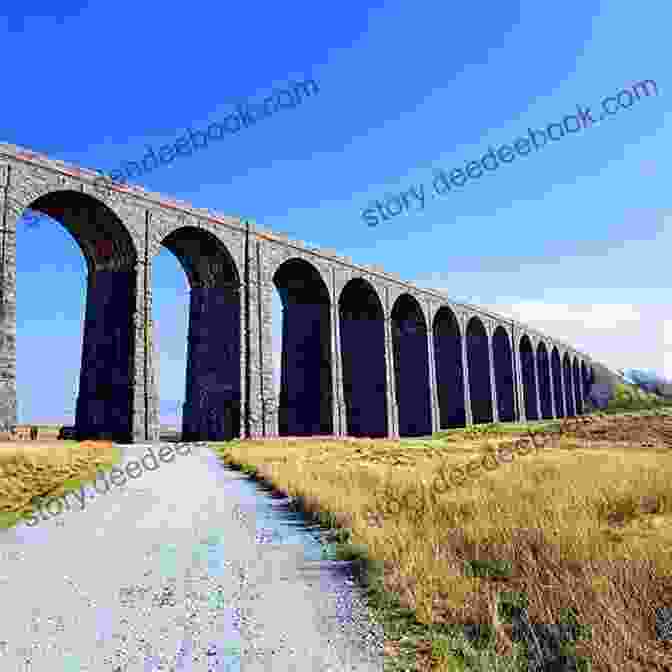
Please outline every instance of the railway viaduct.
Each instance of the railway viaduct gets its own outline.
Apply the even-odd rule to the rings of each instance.
[[[330,250],[313,248],[240,219],[202,209],[135,187],[100,181],[100,175],[12,145],[0,144],[0,423],[16,424],[16,225],[27,207],[58,220],[79,243],[88,271],[82,359],[75,421],[79,437],[136,441],[157,440],[159,435],[159,405],[152,326],[152,260],[163,245],[180,261],[191,286],[183,440],[289,435],[412,436],[474,423],[562,417],[579,414],[594,373],[591,357],[519,323],[471,305],[456,303],[438,291],[418,287],[377,266],[360,266]],[[273,388],[271,337],[272,292],[278,291],[283,304],[281,393],[278,401]]]

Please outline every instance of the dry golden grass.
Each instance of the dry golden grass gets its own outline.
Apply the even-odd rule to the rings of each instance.
[[[346,440],[340,441],[301,440],[247,441],[217,444],[219,452],[231,463],[256,466],[259,475],[290,496],[300,497],[304,510],[330,512],[339,525],[352,530],[351,542],[367,547],[369,557],[384,563],[383,587],[433,633],[442,624],[489,623],[496,629],[496,651],[501,656],[514,652],[509,626],[499,622],[494,604],[502,590],[526,594],[531,622],[560,623],[562,609],[573,608],[580,624],[592,626],[592,638],[576,643],[576,652],[591,659],[594,671],[624,672],[672,670],[672,645],[656,640],[654,608],[672,604],[672,451],[655,442],[648,448],[590,442],[563,437],[559,446],[501,463],[496,471],[481,472],[458,490],[433,498],[428,487],[440,463],[463,464],[488,448],[483,441]],[[457,661],[446,654],[437,656],[430,637],[415,637],[416,669],[459,670]],[[380,513],[380,498],[386,487],[400,496],[415,491],[413,511],[402,503],[399,516]],[[464,564],[473,561],[499,562],[510,569],[499,576],[468,576]],[[398,630],[385,644],[390,656],[399,651],[403,632]]]
[[[109,441],[39,441],[0,443],[0,528],[13,525],[26,513],[32,510],[31,500],[34,496],[59,495],[76,488],[81,483],[95,478],[97,470],[111,468],[121,457],[119,450]]]
[[[3,436],[3,440],[21,441],[30,440],[30,431],[31,427],[36,426],[38,427],[38,440],[43,441],[47,441],[58,440],[58,435],[61,425],[41,425],[21,424],[15,426],[14,435],[4,434]]]

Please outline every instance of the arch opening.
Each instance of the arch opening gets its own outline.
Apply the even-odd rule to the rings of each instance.
[[[42,195],[33,201],[27,208],[59,222],[77,243],[85,259],[87,274],[81,363],[75,413],[75,426],[78,439],[105,439],[124,442],[133,441],[135,338],[133,322],[137,288],[135,267],[137,256],[131,236],[119,218],[107,206],[88,194],[70,190],[61,190]]]
[[[566,416],[564,397],[562,386],[561,369],[560,357],[557,347],[554,346],[552,350],[551,359],[552,376],[554,396],[557,418],[562,418]]]
[[[563,358],[564,391],[566,415],[567,417],[571,417],[575,416],[575,411],[572,391],[573,387],[572,378],[572,369],[569,357],[566,352]]]
[[[209,232],[193,227],[182,227],[173,231],[162,240],[162,245],[177,258],[187,277],[189,288],[189,305],[184,402],[182,413],[182,441],[206,440],[230,441],[241,436],[241,304],[240,277],[234,261],[224,244]]]
[[[362,279],[353,279],[346,284],[341,293],[339,301],[339,319],[344,398],[346,412],[347,434],[353,436],[387,437],[387,414],[385,344],[385,328],[383,307],[377,294],[369,282]]]
[[[520,342],[520,351],[522,372],[525,412],[526,420],[539,420],[537,405],[537,392],[534,361],[534,353],[530,339],[527,335],[523,335]]]
[[[583,407],[582,386],[579,365],[577,358],[575,357],[573,361],[573,377],[575,397],[576,414],[580,416],[583,412]]]
[[[515,390],[512,351],[508,335],[504,327],[500,325],[495,330],[493,337],[493,349],[495,380],[495,387],[497,395],[498,419],[503,422],[511,422],[515,420]]]
[[[488,336],[485,327],[479,318],[471,317],[466,331],[467,345],[467,360],[469,375],[469,385],[472,420],[474,424],[493,422],[493,413],[491,387],[489,350]]]
[[[581,377],[583,389],[583,393],[582,397],[584,400],[589,398],[591,388],[593,380],[593,369],[582,360],[581,363]]]
[[[432,433],[429,375],[429,358],[426,322],[418,301],[408,294],[402,294],[395,302],[392,312],[392,337],[397,400],[399,412],[399,436],[420,436]]]
[[[462,359],[462,341],[458,321],[450,308],[444,306],[438,310],[434,319],[433,331],[439,411],[439,428],[449,428],[466,426],[464,375]]]
[[[539,396],[541,408],[541,419],[553,419],[553,414],[551,392],[551,382],[549,360],[548,351],[543,341],[539,343],[537,350],[537,366],[539,378]]]
[[[333,434],[333,409],[331,331],[331,304],[328,290],[317,269],[303,259],[291,259],[284,262],[274,274],[273,281],[279,293],[282,304],[282,347],[280,393],[278,415],[279,432],[281,436],[301,436]]]

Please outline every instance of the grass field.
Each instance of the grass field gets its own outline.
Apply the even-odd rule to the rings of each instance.
[[[591,660],[594,672],[672,670],[672,643],[655,640],[654,608],[672,604],[672,413],[668,411],[595,414],[579,435],[569,430],[554,447],[501,462],[495,470],[470,477],[463,486],[441,495],[429,487],[439,466],[453,467],[490,454],[496,445],[509,444],[529,429],[536,434],[559,429],[560,422],[548,421],[514,425],[480,425],[466,429],[444,430],[431,437],[395,440],[311,438],[237,441],[211,444],[225,462],[293,497],[296,506],[333,529],[335,557],[355,561],[374,613],[384,624],[386,635],[386,670],[517,671],[526,669],[526,657],[503,614],[507,604],[526,604],[531,621],[539,623],[576,622],[587,633],[569,653]],[[0,527],[16,524],[35,495],[57,495],[76,488],[120,460],[119,451],[110,442],[20,441],[0,444]],[[468,623],[482,624],[480,642],[468,642],[455,626]]]
[[[454,492],[433,496],[428,486],[439,464],[461,465],[518,436],[525,426],[490,426],[448,431],[426,439],[378,440],[275,439],[212,444],[224,461],[272,484],[276,489],[296,498],[297,507],[338,529],[337,558],[359,560],[374,610],[386,626],[386,670],[525,670],[520,646],[512,641],[511,626],[502,621],[500,604],[511,600],[526,603],[532,622],[557,623],[573,619],[593,633],[575,644],[574,653],[591,660],[594,671],[672,670],[672,646],[655,638],[653,607],[672,603],[672,415],[634,414],[593,418],[581,437],[567,433],[555,448],[516,458],[491,472],[482,473]],[[487,635],[479,647],[469,643],[451,625],[481,623]],[[557,422],[531,423],[535,432],[560,426]],[[384,502],[394,494],[398,502],[389,508]]]
[[[120,450],[109,441],[89,441],[79,442],[66,440],[52,441],[39,440],[35,441],[16,441],[0,443],[0,529],[10,527],[18,523],[23,515],[32,511],[32,497],[57,496],[79,488],[81,484],[95,480],[97,470],[108,470],[122,459]]]

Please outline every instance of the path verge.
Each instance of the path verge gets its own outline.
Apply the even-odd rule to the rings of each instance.
[[[448,435],[401,441],[357,439],[334,440],[306,439],[238,441],[211,445],[225,462],[292,498],[293,506],[331,530],[335,558],[353,561],[375,619],[385,625],[385,670],[527,670],[530,658],[554,658],[562,670],[585,669],[589,659],[593,670],[664,670],[672,661],[672,646],[656,638],[655,609],[672,603],[672,566],[668,550],[672,547],[672,451],[661,439],[671,419],[596,418],[585,436],[567,435],[556,450],[520,457],[456,491],[432,499],[427,490],[431,475],[442,461],[464,462],[467,457],[486,453],[492,442],[516,439],[515,432],[478,431],[476,436],[447,441]],[[386,491],[413,495],[425,505],[411,512],[402,505],[398,516],[386,516],[377,503]],[[635,440],[612,440],[621,421]]]
[[[0,530],[20,524],[35,512],[36,507],[81,488],[85,484],[94,480],[99,471],[107,472],[122,459],[121,449],[108,441],[61,441],[45,442],[37,441],[28,443],[9,442],[0,444]]]

